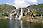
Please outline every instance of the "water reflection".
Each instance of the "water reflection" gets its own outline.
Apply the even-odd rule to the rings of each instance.
[[[0,20],[0,28],[9,28],[13,27],[11,28],[21,28],[19,21],[20,22],[19,20],[18,23],[13,20],[12,21],[12,25],[9,24],[8,20]],[[23,28],[43,28],[43,24],[39,23],[28,23],[30,22],[26,23],[23,22],[22,27]],[[17,24],[17,25],[16,26],[16,24]],[[10,27],[10,26],[11,26],[11,27]]]
[[[23,21],[22,26],[22,28],[42,28],[41,25],[41,23],[32,23],[28,22],[30,23],[24,23]],[[19,19],[16,23],[16,21],[11,22],[14,23],[10,26],[13,28],[21,28],[21,25]],[[12,25],[13,25],[13,26],[12,27]]]
[[[14,28],[14,20],[10,20],[9,23],[9,28]]]

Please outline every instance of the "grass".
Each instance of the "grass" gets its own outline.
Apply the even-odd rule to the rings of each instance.
[[[0,28],[8,28],[8,20],[6,19],[0,19]]]

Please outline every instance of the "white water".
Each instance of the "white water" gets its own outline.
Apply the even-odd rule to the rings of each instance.
[[[9,28],[14,28],[13,22],[14,23],[13,21],[15,20],[12,20],[13,18],[12,14],[10,14],[9,26]]]
[[[9,28],[14,28],[14,19],[13,15],[16,13],[15,10],[12,10],[10,14],[9,15]],[[13,12],[15,13],[12,13]]]
[[[20,9],[22,11],[19,13],[19,11],[17,11],[17,14],[15,19],[16,19],[16,28],[22,28],[22,22],[21,22],[22,20],[21,19],[22,16],[23,16],[23,10],[22,9]],[[18,25],[20,23],[20,25]],[[20,22],[18,23],[18,22]],[[18,16],[19,16],[19,17]]]
[[[15,28],[22,28],[22,21],[21,18],[23,16],[23,9],[20,9],[21,10],[21,12],[19,11],[19,9],[16,12],[17,14],[15,18]],[[15,13],[12,13],[10,14],[9,19],[11,19],[9,20],[9,25],[10,27],[9,28],[14,28],[14,17],[12,15],[14,15]],[[20,16],[18,17],[18,16]],[[19,12],[20,12],[20,13]]]

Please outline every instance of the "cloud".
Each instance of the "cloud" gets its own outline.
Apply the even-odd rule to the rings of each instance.
[[[43,0],[7,0],[6,4],[12,5],[18,8],[22,8],[35,4],[37,5],[39,3],[43,3]]]
[[[15,0],[15,6],[18,8],[22,8],[26,7],[30,5],[37,4],[38,3],[37,0]]]
[[[38,3],[41,4],[43,3],[43,0],[38,0]]]

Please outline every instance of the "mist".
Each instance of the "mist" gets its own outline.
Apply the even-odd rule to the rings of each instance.
[[[37,6],[38,2],[37,0],[15,0],[15,7],[18,8],[24,8],[31,5],[36,4]]]

